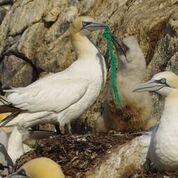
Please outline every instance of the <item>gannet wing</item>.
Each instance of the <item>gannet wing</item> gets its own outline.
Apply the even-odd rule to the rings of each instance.
[[[22,88],[14,88],[10,90],[6,90],[6,92],[10,92],[10,93],[7,98],[8,101],[12,103],[15,107],[32,112],[46,111],[53,112],[59,112],[67,108],[73,104],[79,101],[85,94],[88,88],[88,86],[89,82],[86,80],[78,78],[72,78],[70,79],[61,79],[54,82],[55,81],[50,81],[42,83],[41,82]]]

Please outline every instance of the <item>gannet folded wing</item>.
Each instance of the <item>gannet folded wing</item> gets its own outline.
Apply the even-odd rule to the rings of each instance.
[[[43,84],[41,79],[40,82],[36,82],[32,85],[22,88],[15,88],[8,90],[6,90],[6,92],[10,92],[10,94],[7,98],[8,101],[12,103],[15,107],[32,112],[48,111],[51,112],[59,112],[67,108],[81,99],[87,91],[89,82],[85,79],[85,80],[81,78],[63,78],[65,79],[56,80],[56,82],[52,81],[47,80],[44,80]]]

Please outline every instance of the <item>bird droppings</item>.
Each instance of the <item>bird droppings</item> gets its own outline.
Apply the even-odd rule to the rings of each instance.
[[[38,145],[37,145],[35,150],[29,152],[24,155],[19,159],[17,161],[16,167],[18,168],[26,162],[34,158],[42,156],[48,157],[60,164],[65,175],[68,176],[80,178],[84,177],[85,173],[105,158],[103,156],[110,153],[110,150],[119,144],[123,144],[135,137],[133,134],[123,134],[114,132],[114,133],[105,134],[99,135],[61,135],[50,139],[46,139],[39,141]]]

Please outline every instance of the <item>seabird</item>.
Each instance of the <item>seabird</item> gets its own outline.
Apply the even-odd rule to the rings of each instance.
[[[56,132],[41,130],[36,131],[32,130],[29,130],[22,127],[18,125],[15,126],[11,128],[14,129],[10,132],[12,132],[9,137],[8,140],[7,151],[13,162],[14,164],[18,158],[27,152],[33,150],[34,146],[35,148],[36,143],[39,139],[50,138],[48,137],[55,136],[56,134]]]
[[[8,153],[11,158],[13,162],[14,163],[15,163],[17,159],[25,153],[25,152],[23,144],[23,133],[21,133],[19,128],[17,127],[19,126],[14,126],[13,130],[10,136],[8,141],[8,145],[7,149]]]
[[[74,20],[70,27],[70,31],[71,35],[72,43],[75,49],[78,59],[64,71],[49,75],[25,87],[15,88],[10,89],[4,91],[8,94],[7,101],[13,106],[15,111],[20,109],[22,113],[9,122],[3,125],[13,125],[18,124],[26,128],[44,122],[59,123],[62,130],[64,130],[64,126],[69,123],[74,119],[80,116],[87,108],[93,104],[100,92],[100,91],[106,80],[106,67],[104,58],[100,52],[94,44],[88,39],[87,35],[92,31],[105,28],[107,24],[96,22],[93,18],[89,17],[79,17]],[[2,127],[3,122],[0,124]]]
[[[8,174],[12,173],[13,169],[13,163],[7,152],[7,151],[4,145],[0,143],[0,177],[3,176],[3,177],[8,175]]]
[[[125,50],[124,53],[120,50],[118,50],[118,64],[117,79],[117,83],[121,99],[120,107],[116,108],[112,98],[111,92],[109,90],[106,101],[104,105],[102,117],[97,121],[101,127],[102,120],[104,119],[104,124],[103,128],[100,127],[100,131],[105,130],[130,131],[148,128],[156,123],[156,120],[150,118],[152,111],[152,100],[149,93],[144,93],[140,94],[136,93],[133,93],[133,88],[143,80],[145,76],[146,72],[146,63],[144,55],[141,49],[135,36],[130,36],[125,38],[120,42]],[[117,38],[113,37],[114,40],[117,40]],[[117,43],[117,41],[114,42]]]
[[[144,92],[148,91],[151,92],[155,92],[163,97],[164,97],[164,108],[160,121],[159,125],[154,131],[152,134],[151,143],[149,149],[148,157],[156,168],[162,170],[178,170],[178,76],[172,72],[168,71],[164,71],[166,72],[161,72],[153,76],[153,78],[149,81],[145,83],[138,85],[134,91],[137,92]]]
[[[65,177],[62,171],[60,166],[57,163],[50,159],[45,157],[39,157],[41,158],[36,158],[31,160],[26,163],[19,169],[14,173],[6,177],[9,178],[65,178]]]
[[[2,129],[4,128],[0,128],[0,143],[4,145],[5,147],[6,148],[7,148],[8,140],[8,134]]]

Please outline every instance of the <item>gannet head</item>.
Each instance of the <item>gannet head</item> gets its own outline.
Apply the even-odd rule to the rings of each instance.
[[[172,90],[177,89],[178,89],[178,76],[172,72],[170,71],[164,71],[166,72],[161,72],[153,76],[153,78],[149,81],[145,83],[139,85],[133,90],[136,92],[144,92],[146,91],[155,92],[163,96],[168,96],[171,92]]]
[[[70,27],[70,31],[72,35],[76,35],[74,34],[79,33],[83,35],[87,35],[90,33],[88,32],[94,31],[96,30],[105,28],[107,25],[103,23],[96,22],[93,18],[85,16],[81,16],[77,18],[72,22],[72,23]]]
[[[40,157],[32,160],[26,163],[18,170],[16,172],[9,176],[8,177],[8,178],[12,177],[11,178],[19,177],[24,178],[65,178],[65,177],[59,165],[52,160],[48,158],[44,157]]]

